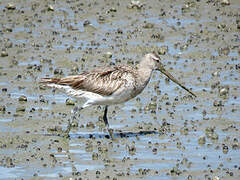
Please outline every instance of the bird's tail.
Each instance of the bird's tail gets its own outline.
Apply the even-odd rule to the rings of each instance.
[[[57,84],[58,83],[60,79],[58,78],[41,78],[39,82],[39,83],[46,84]]]

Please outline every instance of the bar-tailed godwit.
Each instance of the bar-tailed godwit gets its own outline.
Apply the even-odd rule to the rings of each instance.
[[[109,125],[107,117],[108,106],[115,104],[123,103],[135,97],[142,92],[148,83],[154,70],[157,70],[161,72],[174,82],[190,93],[192,96],[197,97],[193,92],[184,86],[177,80],[167,71],[165,69],[161,61],[160,57],[152,53],[149,53],[144,56],[140,62],[136,67],[132,67],[127,65],[121,65],[104,67],[100,67],[93,70],[89,72],[84,72],[78,75],[63,77],[65,78],[42,78],[40,82],[45,84],[46,86],[63,90],[69,95],[78,98],[84,98],[87,100],[83,105],[79,110],[80,110],[92,105],[104,105],[105,107],[103,118],[106,126],[109,130]],[[69,133],[71,126],[69,123],[67,131]]]

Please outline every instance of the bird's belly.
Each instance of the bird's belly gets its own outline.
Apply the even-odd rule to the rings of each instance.
[[[119,93],[113,94],[109,96],[104,96],[96,101],[96,104],[103,105],[110,105],[123,103],[133,98],[139,94],[139,92],[137,95],[135,91],[131,90],[126,90]]]

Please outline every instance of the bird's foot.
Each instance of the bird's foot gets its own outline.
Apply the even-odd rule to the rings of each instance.
[[[111,139],[114,140],[114,136],[113,129],[109,128],[108,127],[108,132]]]

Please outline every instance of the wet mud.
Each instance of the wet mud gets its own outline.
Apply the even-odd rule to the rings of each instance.
[[[152,179],[240,179],[240,173],[240,118],[240,35],[240,4],[239,0],[159,1],[109,1],[105,0],[89,1],[70,0],[66,1],[37,1],[37,0],[0,1],[0,179]],[[71,110],[76,106],[81,106],[83,101],[70,98],[62,92],[41,86],[38,82],[41,77],[61,77],[86,71],[98,66],[121,64],[136,65],[144,54],[154,52],[160,56],[166,69],[196,94],[198,98],[192,98],[189,94],[158,72],[154,72],[151,81],[141,95],[124,104],[109,107],[109,126],[114,129],[115,141],[109,137],[102,120],[103,107],[90,107],[83,110],[74,119]],[[64,133],[69,121],[73,121],[73,128],[68,137]]]

